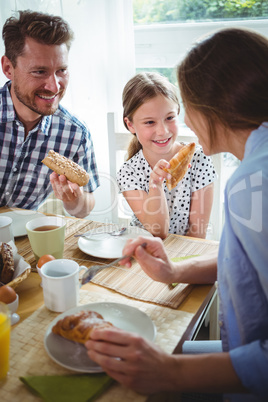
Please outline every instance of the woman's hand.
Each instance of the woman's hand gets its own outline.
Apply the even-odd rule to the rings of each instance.
[[[125,255],[133,256],[136,260],[141,266],[145,273],[153,279],[153,280],[169,284],[170,283],[174,282],[174,278],[175,270],[174,265],[169,259],[165,251],[163,243],[160,238],[151,238],[139,236],[137,239],[128,241],[125,246],[122,253]],[[131,266],[131,258],[126,258],[119,263],[122,265]],[[146,247],[141,246],[146,242]]]
[[[177,262],[172,262],[168,257],[165,251],[163,243],[160,238],[155,238],[141,237],[127,242],[123,250],[123,255],[133,256],[146,274],[154,280],[167,284],[180,282],[180,283],[203,284],[214,283],[217,278],[217,262],[218,250],[188,259]],[[131,258],[127,258],[118,263],[131,268]],[[146,247],[142,247],[144,243],[146,243]]]
[[[158,347],[138,335],[115,328],[101,329],[96,328],[91,335],[91,340],[87,341],[85,345],[88,350],[88,356],[99,365],[100,365],[107,374],[123,385],[143,394],[151,394],[165,389],[169,386],[168,375],[169,369],[172,368],[172,358]]]

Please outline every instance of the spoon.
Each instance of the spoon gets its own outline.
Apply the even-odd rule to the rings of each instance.
[[[97,232],[93,233],[90,231],[83,234],[75,234],[74,237],[89,237],[94,235],[107,234],[111,235],[112,236],[119,236],[123,234],[123,233],[128,229],[124,227],[119,230],[115,230],[110,232]]]
[[[125,255],[121,257],[108,264],[102,265],[95,265],[90,267],[83,275],[81,279],[81,284],[83,285],[87,283],[92,280],[92,279],[98,272],[102,270],[110,267],[113,266],[122,260],[126,258],[130,258],[132,256]],[[147,244],[148,243],[143,243],[142,242],[141,247],[146,248]]]

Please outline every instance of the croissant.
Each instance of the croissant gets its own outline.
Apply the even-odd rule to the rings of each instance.
[[[74,342],[78,342],[83,344],[90,339],[92,330],[97,327],[101,328],[112,326],[114,325],[104,320],[102,315],[96,312],[92,311],[80,311],[75,314],[66,316],[58,321],[52,328],[52,332]]]
[[[167,179],[166,181],[166,185],[169,190],[171,190],[176,187],[176,186],[180,180],[181,181],[186,173],[188,168],[188,166],[193,156],[195,149],[195,143],[189,143],[181,148],[179,152],[176,154],[174,156],[169,162],[170,164],[170,168],[166,169],[166,167],[164,170],[172,175],[171,179]]]
[[[89,174],[81,167],[76,163],[69,159],[59,154],[53,150],[49,150],[48,155],[41,162],[60,175],[65,175],[68,180],[79,185],[79,186],[83,186],[87,184],[89,180]]]

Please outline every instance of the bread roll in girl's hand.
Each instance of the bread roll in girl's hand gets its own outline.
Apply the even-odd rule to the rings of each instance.
[[[179,152],[176,154],[174,156],[169,162],[171,167],[167,169],[163,169],[167,172],[170,173],[172,177],[171,178],[166,180],[166,184],[168,189],[171,190],[178,184],[178,182],[182,180],[187,171],[189,165],[194,153],[195,149],[195,143],[189,143],[181,148]]]
[[[77,164],[71,160],[59,154],[53,150],[50,150],[47,155],[42,161],[44,164],[55,172],[60,175],[65,175],[68,180],[79,185],[79,186],[83,186],[87,184],[89,180],[89,174],[81,167]]]

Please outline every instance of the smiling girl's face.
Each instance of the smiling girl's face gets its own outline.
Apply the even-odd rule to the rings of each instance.
[[[162,95],[158,95],[144,103],[135,111],[132,121],[125,117],[125,121],[131,133],[136,134],[138,139],[142,146],[144,155],[147,160],[155,159],[155,157],[162,158],[169,160],[173,153],[173,149],[178,133],[178,104]]]

